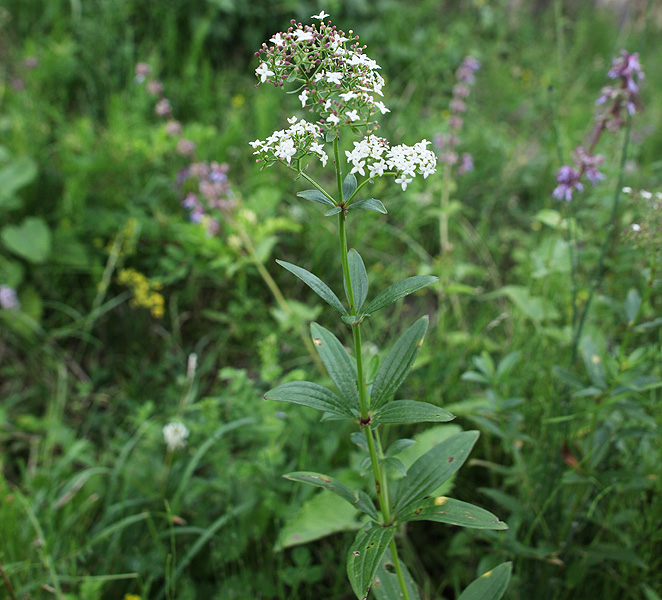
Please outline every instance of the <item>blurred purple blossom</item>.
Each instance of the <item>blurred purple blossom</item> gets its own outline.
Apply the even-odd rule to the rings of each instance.
[[[556,178],[559,185],[554,190],[552,195],[556,198],[568,202],[572,200],[573,189],[579,192],[583,191],[583,184],[579,181],[580,177],[580,172],[569,166],[562,166],[559,170]]]
[[[0,285],[0,308],[8,310],[20,310],[20,303],[16,291],[12,287],[5,285]]]

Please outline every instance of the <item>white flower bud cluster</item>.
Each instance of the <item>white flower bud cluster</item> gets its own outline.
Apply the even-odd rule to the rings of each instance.
[[[413,146],[401,145],[390,147],[388,140],[370,134],[359,142],[354,142],[354,150],[345,152],[348,162],[353,165],[351,172],[366,176],[366,168],[370,179],[389,173],[398,175],[394,181],[402,186],[403,192],[418,172],[426,178],[435,172],[437,160],[434,152],[426,148],[431,143],[424,139]]]
[[[381,68],[376,62],[363,53],[364,47],[357,45],[358,36],[345,37],[342,31],[320,19],[320,25],[305,25],[294,23],[287,31],[276,34],[270,40],[272,46],[264,45],[258,53],[262,60],[255,72],[261,83],[268,82],[280,87],[289,81],[299,82],[301,92],[298,96],[302,106],[319,115],[320,123],[325,130],[338,131],[339,126],[346,125],[365,127],[367,133],[377,126],[370,118],[378,112],[384,114],[391,111],[380,101],[375,99],[375,95],[383,96],[384,79],[377,71]],[[318,14],[312,18],[321,18]]]
[[[277,130],[264,141],[258,139],[249,143],[255,150],[253,154],[258,156],[258,161],[265,161],[269,165],[276,161],[280,161],[290,165],[293,159],[297,160],[307,155],[316,154],[324,166],[327,162],[328,156],[319,141],[322,134],[320,126],[308,122],[304,120],[297,120],[297,117],[293,116],[287,120],[292,125],[286,130]]]
[[[185,448],[187,442],[186,441],[189,436],[189,430],[182,422],[172,422],[163,427],[163,434],[168,450],[172,452],[176,449],[181,449]]]

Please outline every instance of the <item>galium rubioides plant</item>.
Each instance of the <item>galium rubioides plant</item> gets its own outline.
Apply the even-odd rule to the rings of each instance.
[[[364,514],[364,523],[347,555],[347,574],[356,597],[364,600],[372,589],[378,599],[420,599],[417,588],[398,553],[396,537],[398,526],[410,521],[427,520],[480,529],[506,529],[506,525],[490,512],[462,501],[435,495],[435,491],[462,466],[477,440],[478,431],[461,432],[436,445],[406,469],[396,456],[410,444],[410,440],[397,440],[385,449],[380,438],[380,425],[451,421],[454,415],[432,404],[418,400],[396,399],[396,393],[414,363],[428,327],[428,317],[424,315],[399,336],[369,382],[363,360],[361,325],[366,318],[401,298],[439,280],[432,276],[413,276],[387,287],[368,302],[369,288],[366,267],[358,251],[348,248],[347,219],[364,211],[388,212],[378,199],[358,197],[361,191],[378,177],[391,175],[404,191],[418,173],[426,178],[436,171],[436,159],[426,139],[412,146],[392,144],[373,133],[378,127],[375,115],[390,112],[381,100],[384,80],[379,73],[380,66],[365,54],[357,36],[335,28],[324,13],[311,17],[319,23],[305,26],[293,20],[290,28],[273,36],[256,54],[261,60],[256,72],[260,83],[271,83],[278,87],[292,87],[302,106],[315,117],[312,123],[292,115],[289,128],[275,132],[265,140],[251,142],[258,160],[268,166],[280,162],[313,187],[297,195],[326,207],[325,216],[337,215],[340,254],[347,305],[343,303],[327,284],[306,269],[283,261],[276,262],[300,279],[336,311],[351,332],[353,356],[333,333],[315,322],[311,324],[312,341],[338,392],[312,382],[289,381],[266,393],[265,399],[299,404],[322,411],[324,419],[348,419],[355,422],[362,432],[352,438],[367,450],[377,503],[364,490],[355,490],[329,476],[313,472],[294,472],[284,477],[333,491]],[[509,583],[511,564],[506,562],[473,582],[461,596],[461,600],[499,600]],[[310,157],[327,166],[329,144],[332,148],[336,190],[328,191],[307,172]],[[346,134],[361,138],[344,152],[349,172],[343,178],[340,138]],[[389,485],[388,472],[391,467],[405,473],[397,485]]]

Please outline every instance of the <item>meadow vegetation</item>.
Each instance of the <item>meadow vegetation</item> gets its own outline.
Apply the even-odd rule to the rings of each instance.
[[[452,424],[398,426],[415,443],[398,456],[407,467],[437,442],[463,430],[480,430],[479,442],[448,488],[453,496],[491,511],[509,525],[506,531],[481,531],[413,522],[397,531],[399,550],[426,600],[456,600],[469,582],[504,561],[513,561],[509,600],[662,599],[662,446],[660,442],[662,369],[662,63],[662,11],[653,3],[624,3],[620,10],[564,0],[523,3],[478,0],[339,2],[192,0],[140,1],[2,0],[0,7],[0,598],[353,599],[342,562],[360,525],[356,511],[331,494],[282,479],[283,472],[319,470],[356,489],[365,485],[363,453],[349,438],[356,427],[344,421],[323,421],[309,408],[265,401],[267,391],[287,382],[309,380],[332,385],[307,333],[313,319],[352,345],[306,285],[276,264],[276,257],[315,273],[337,292],[343,289],[334,218],[321,218],[319,205],[296,196],[303,187],[284,170],[256,163],[249,141],[266,138],[301,106],[269,85],[256,86],[257,50],[272,34],[325,9],[341,29],[358,31],[388,84],[389,108],[378,131],[396,144],[428,139],[440,159],[437,173],[402,186],[377,180],[369,190],[389,212],[368,212],[352,223],[350,246],[359,246],[376,290],[407,277],[433,275],[441,280],[365,319],[367,370],[373,374],[395,338],[424,313],[431,327],[402,393],[456,414]],[[643,71],[631,109],[625,102],[620,124],[605,125],[589,155],[603,155],[601,163],[573,162],[573,149],[590,148],[608,103],[595,104],[620,79],[607,77],[622,49],[637,54]],[[470,93],[456,90],[461,66],[471,71]],[[395,438],[386,424],[383,439]]]

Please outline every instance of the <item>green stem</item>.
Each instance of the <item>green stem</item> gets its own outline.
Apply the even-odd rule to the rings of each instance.
[[[392,520],[388,492],[386,471],[381,466],[377,450],[377,445],[381,449],[378,433],[370,427],[369,397],[363,371],[362,346],[360,323],[352,326],[355,355],[357,367],[357,382],[358,386],[361,417],[361,425],[364,431],[371,461],[380,508],[384,525],[390,525]],[[344,208],[338,215],[339,240],[343,275],[349,303],[351,316],[356,314],[356,303],[353,291],[351,273],[349,268],[347,236],[345,224],[347,212]],[[398,557],[397,547],[393,539],[390,544],[392,556],[403,598],[406,600],[410,599]],[[343,205],[342,178],[339,156],[339,142],[337,136],[333,142],[338,192],[338,205]]]
[[[573,338],[571,356],[571,366],[576,360],[578,348],[586,318],[596,291],[604,277],[604,264],[616,224],[626,162],[629,145],[631,126],[631,115],[628,113],[627,123],[623,148],[621,158],[617,184],[614,195],[609,226],[602,248],[598,262],[593,273],[592,281],[588,299],[579,316],[578,325]]]
[[[440,254],[450,251],[452,247],[449,240],[448,225],[448,209],[452,168],[450,164],[446,163],[444,167],[444,172],[443,176],[441,200],[441,211],[439,219],[440,245]]]
[[[397,550],[397,546],[393,538],[390,543],[391,554],[394,566],[399,583],[403,596],[404,600],[410,600],[409,594],[404,577],[404,575],[401,567]]]

